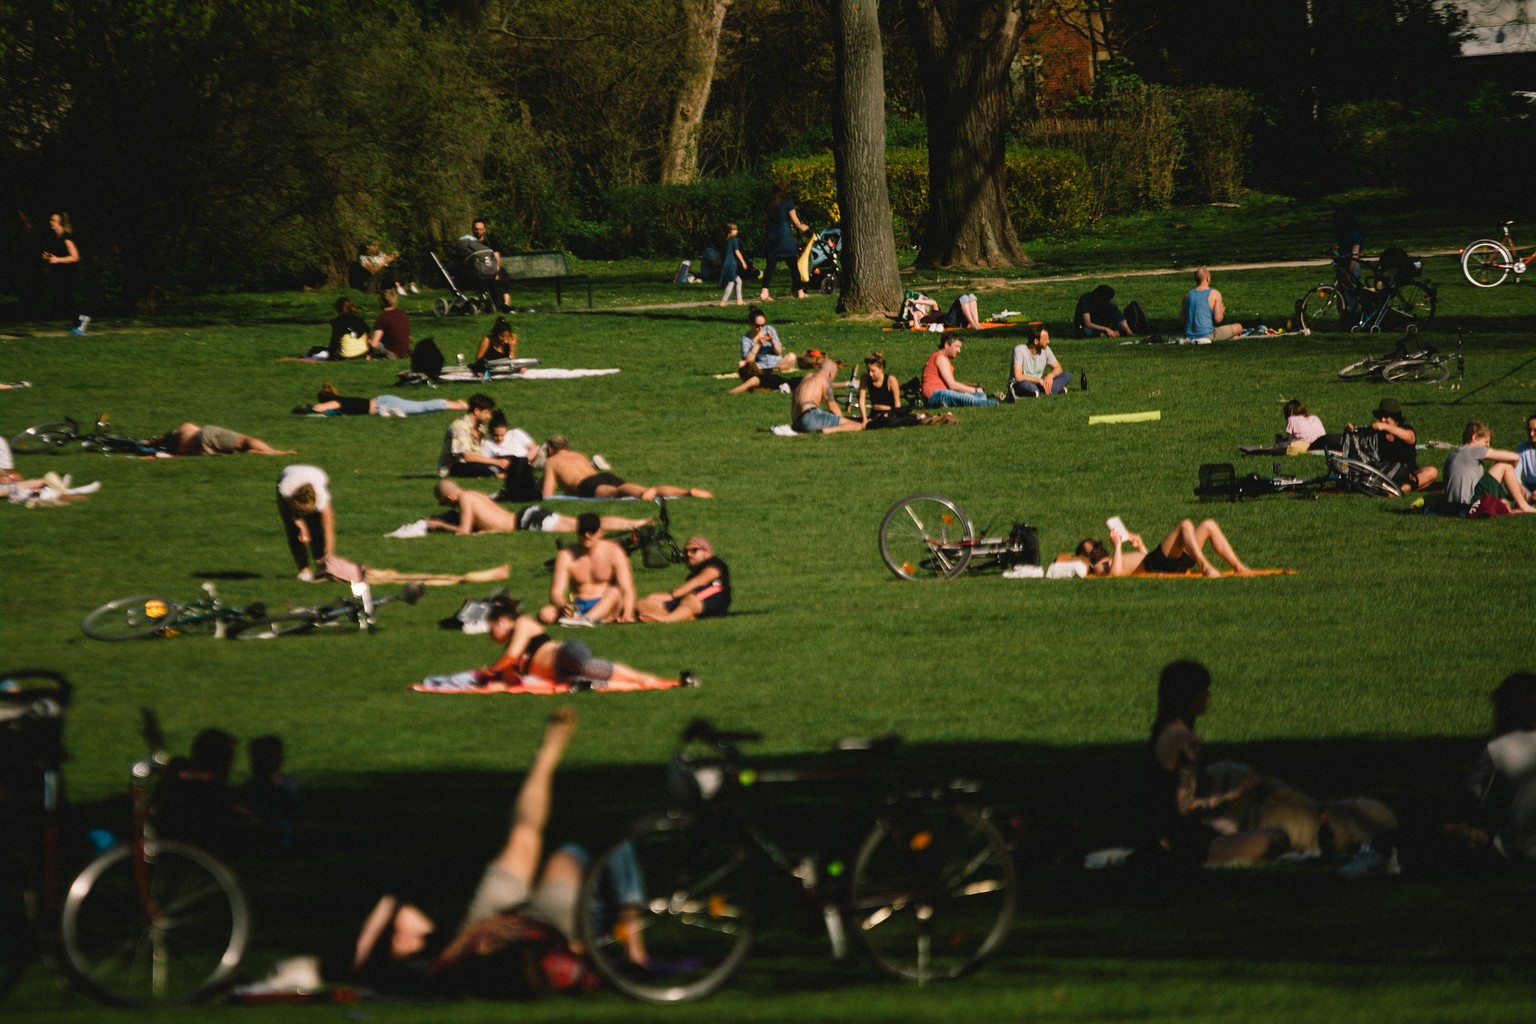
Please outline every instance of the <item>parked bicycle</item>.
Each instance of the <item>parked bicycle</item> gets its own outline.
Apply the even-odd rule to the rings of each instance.
[[[160,595],[147,594],[115,599],[94,610],[81,621],[81,629],[89,637],[106,642],[183,635],[212,634],[222,638],[238,628],[266,618],[266,606],[258,601],[242,608],[224,604],[218,596],[214,582],[205,582],[202,586],[206,596],[184,604]]]
[[[154,456],[159,452],[145,440],[116,435],[109,432],[108,414],[103,413],[90,431],[81,431],[76,421],[70,418],[31,426],[11,439],[10,446],[16,454],[55,453],[77,441],[83,450],[111,455]]]
[[[99,999],[116,1004],[145,1007],[195,1002],[217,991],[237,970],[250,935],[248,904],[234,875],[215,858],[196,848],[156,837],[148,810],[153,779],[169,761],[155,714],[145,709],[141,729],[150,751],[131,768],[132,837],[91,860],[63,891],[60,828],[64,813],[62,724],[73,690],[63,675],[29,669],[0,676],[0,725],[6,732],[5,797],[18,828],[8,828],[4,842],[5,870],[0,872],[0,951],[5,957],[0,974],[0,996],[9,991],[32,961],[62,966],[69,981]]]
[[[917,493],[902,498],[886,512],[879,530],[879,547],[883,563],[899,578],[911,580],[939,578],[948,579],[968,570],[1007,568],[1015,564],[1039,564],[1039,546],[1036,528],[1018,520],[1012,523],[1006,536],[978,536],[973,522],[952,499],[935,493]],[[990,523],[981,533],[991,534],[994,525]]]
[[[1521,257],[1510,231],[1515,221],[1507,221],[1502,224],[1500,239],[1482,239],[1472,242],[1461,250],[1461,265],[1463,274],[1467,281],[1476,287],[1491,288],[1500,285],[1513,273],[1518,279],[1536,259],[1536,249],[1527,256]]]
[[[740,753],[741,744],[761,739],[758,733],[720,730],[701,718],[686,728],[668,774],[677,808],[636,823],[629,836],[598,858],[587,875],[578,926],[595,967],[621,992],[647,1002],[671,1002],[700,998],[720,988],[741,965],[763,920],[759,884],[774,879],[805,902],[825,927],[835,959],[846,956],[850,931],[881,971],[919,984],[961,977],[982,964],[999,947],[1012,922],[1018,894],[1010,850],[973,782],[962,780],[912,787],[888,780],[886,769],[898,737],[843,741],[830,765],[797,769],[753,765]],[[807,827],[791,838],[770,834],[769,824],[782,825],[791,805],[800,810],[807,793],[825,795],[830,820]],[[627,874],[642,891],[617,905],[604,880]],[[764,810],[757,805],[780,791],[789,799]],[[850,815],[850,801],[865,813]]]
[[[261,617],[237,625],[231,633],[239,640],[268,639],[323,630],[329,631],[351,626],[370,634],[376,631],[374,612],[379,606],[397,601],[415,605],[425,591],[421,583],[409,583],[396,595],[374,596],[368,583],[353,583],[350,595],[322,605],[293,608],[281,615]]]
[[[1448,380],[1452,372],[1451,363],[1455,362],[1459,382],[1465,379],[1465,364],[1463,338],[1458,335],[1455,353],[1441,353],[1431,347],[1423,347],[1415,341],[1415,330],[1409,330],[1393,351],[1359,360],[1338,371],[1338,378],[1348,381],[1361,381],[1375,378],[1390,383],[1409,382],[1440,383]]]
[[[1319,332],[1344,331],[1372,333],[1414,325],[1421,327],[1429,323],[1435,315],[1437,295],[1434,285],[1420,277],[1422,263],[1399,250],[1390,250],[1376,261],[1362,259],[1355,261],[1359,276],[1351,272],[1346,258],[1337,252],[1331,253],[1335,268],[1335,280],[1317,284],[1296,303],[1297,318],[1302,329]]]
[[[1280,462],[1273,463],[1271,474],[1251,473],[1239,478],[1231,463],[1202,464],[1199,468],[1199,481],[1194,491],[1199,498],[1238,501],[1275,494],[1288,493],[1304,498],[1315,498],[1325,491],[1342,491],[1377,497],[1401,497],[1402,491],[1379,466],[1377,451],[1378,436],[1368,427],[1357,427],[1344,433],[1342,449],[1325,451],[1325,472],[1311,476],[1284,475]]]

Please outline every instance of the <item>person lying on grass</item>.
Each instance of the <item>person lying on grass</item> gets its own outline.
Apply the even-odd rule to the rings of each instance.
[[[475,533],[507,533],[519,531],[576,533],[578,526],[576,518],[558,513],[538,505],[530,505],[517,514],[504,509],[489,495],[462,487],[453,480],[443,479],[433,488],[438,504],[456,511],[457,515],[450,518],[433,517],[426,520],[429,532],[451,532],[463,535]],[[614,516],[598,517],[600,530],[634,530],[649,524],[654,520]]]
[[[501,657],[491,665],[446,676],[427,677],[411,688],[424,692],[515,692],[525,686],[524,676],[565,686],[574,691],[637,691],[699,686],[698,679],[692,672],[683,671],[677,679],[660,678],[622,663],[596,658],[582,641],[553,641],[536,618],[522,613],[521,600],[501,595],[492,601],[489,616],[489,635],[494,642],[505,646]]]
[[[204,425],[188,422],[148,440],[149,446],[174,456],[213,456],[248,452],[261,455],[296,455],[296,450],[278,450],[258,438],[214,425]]]
[[[383,994],[417,998],[469,997],[490,999],[525,998],[550,992],[580,993],[596,987],[596,976],[583,958],[576,931],[586,854],[578,847],[567,844],[545,857],[545,833],[552,804],[554,774],[578,723],[574,709],[562,705],[549,716],[538,747],[518,793],[505,842],[485,870],[460,925],[450,932],[417,906],[390,894],[379,899],[356,939],[351,969],[355,981]],[[631,934],[628,953],[638,964],[646,961],[642,931],[622,927],[623,918],[634,913],[644,893],[633,860],[613,866],[608,882],[615,895],[615,922]]]
[[[699,488],[685,488],[667,484],[647,486],[626,482],[610,472],[600,471],[585,454],[572,450],[568,439],[563,435],[556,435],[549,438],[537,451],[533,460],[534,468],[544,470],[542,493],[547,499],[558,492],[585,498],[606,498],[637,497],[649,501],[662,497],[683,497],[712,498],[712,492]]]
[[[1170,574],[1185,573],[1197,567],[1209,578],[1223,575],[1203,552],[1207,545],[1240,576],[1253,575],[1253,571],[1240,560],[1217,523],[1209,518],[1197,525],[1185,518],[1150,552],[1139,534],[1112,528],[1109,546],[1094,538],[1083,539],[1071,555],[1061,554],[1057,561],[1075,559],[1085,562],[1091,575],[1122,577],[1140,574]],[[1124,550],[1128,543],[1132,550]]]
[[[540,609],[539,620],[547,624],[586,625],[608,622],[635,622],[636,593],[628,553],[617,543],[603,538],[600,516],[587,511],[577,518],[578,545],[559,550],[555,560],[550,591],[551,603]]]
[[[297,406],[291,411],[297,415],[324,415],[402,417],[450,411],[466,411],[469,405],[462,400],[434,399],[417,401],[386,394],[370,398],[344,396],[331,384],[327,383],[318,391],[315,404]]]
[[[649,594],[637,603],[637,614],[640,622],[681,622],[700,618],[723,616],[728,613],[731,597],[730,574],[727,564],[715,555],[710,541],[701,535],[686,540],[683,551],[690,571],[688,578],[679,586],[669,591]]]

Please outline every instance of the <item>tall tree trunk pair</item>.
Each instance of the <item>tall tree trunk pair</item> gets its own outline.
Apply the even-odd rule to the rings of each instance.
[[[1009,72],[1029,19],[1031,0],[904,0],[926,106],[929,161],[929,207],[918,265],[987,268],[1031,263],[1020,247],[1009,216],[1005,190],[1005,149],[1010,91]]]

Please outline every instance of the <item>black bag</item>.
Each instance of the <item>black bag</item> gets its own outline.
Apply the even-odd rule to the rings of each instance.
[[[496,500],[506,502],[524,502],[537,501],[541,496],[541,488],[530,464],[526,458],[512,458],[504,476],[502,486],[496,496]]]
[[[1150,321],[1142,306],[1136,301],[1129,302],[1123,311],[1124,320],[1132,333],[1139,336],[1148,334],[1152,331]]]
[[[1040,565],[1040,548],[1037,529],[1028,523],[1016,522],[1011,527],[1009,538],[1010,547],[1017,546],[1017,551],[1011,551],[1004,560],[1009,564]]]
[[[428,337],[417,342],[411,353],[411,371],[435,380],[440,376],[445,360],[433,337]]]

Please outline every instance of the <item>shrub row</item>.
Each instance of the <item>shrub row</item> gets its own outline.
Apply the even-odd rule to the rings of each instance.
[[[795,198],[801,218],[818,227],[839,222],[834,160],[826,154],[775,160],[767,176],[741,175],[682,186],[638,185],[612,189],[602,197],[596,220],[572,223],[567,243],[574,253],[591,258],[687,254],[720,235],[721,225],[729,219],[738,222],[749,253],[761,239],[765,207],[772,180],[782,181]],[[1067,232],[1087,225],[1092,207],[1093,180],[1081,156],[1061,150],[1011,149],[1007,155],[1009,209],[1016,232],[1026,237]],[[928,204],[928,168],[926,152],[918,149],[893,149],[887,153],[887,176],[897,245],[915,245]]]

